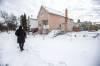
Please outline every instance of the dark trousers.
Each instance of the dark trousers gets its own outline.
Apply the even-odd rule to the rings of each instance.
[[[24,43],[19,43],[19,46],[21,51],[24,50],[23,45],[24,47]]]

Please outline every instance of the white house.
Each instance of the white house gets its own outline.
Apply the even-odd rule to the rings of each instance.
[[[30,30],[35,29],[33,28],[38,28],[38,23],[37,19],[31,18],[29,18],[28,21],[29,24],[28,24],[30,28]]]

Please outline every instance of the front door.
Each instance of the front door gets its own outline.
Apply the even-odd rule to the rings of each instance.
[[[43,27],[43,33],[47,34],[49,31],[49,29],[48,20],[44,20],[42,21]]]

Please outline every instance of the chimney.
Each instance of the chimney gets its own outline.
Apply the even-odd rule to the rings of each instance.
[[[64,28],[64,32],[67,32],[67,27],[68,17],[68,13],[66,8],[65,11],[65,21]]]
[[[68,12],[66,8],[65,10],[65,22],[67,22],[68,18]]]

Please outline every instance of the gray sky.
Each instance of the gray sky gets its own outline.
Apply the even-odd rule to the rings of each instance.
[[[87,20],[90,21],[100,21],[100,0],[0,0],[0,8],[1,10],[5,10],[10,13],[13,13],[17,15],[23,14],[24,12],[29,15],[33,15],[34,18],[36,18],[41,5],[43,5],[50,8],[60,11],[63,13],[64,13],[64,11],[67,7],[68,11],[68,16],[73,19],[78,20],[76,19],[81,19],[83,21]]]

